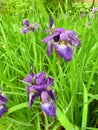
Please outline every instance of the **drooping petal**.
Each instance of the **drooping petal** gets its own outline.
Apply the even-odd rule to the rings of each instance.
[[[72,47],[68,45],[65,45],[61,44],[63,45],[56,44],[55,47],[59,55],[65,59],[66,61],[70,61],[72,59],[73,55],[73,48]]]
[[[70,35],[70,38],[72,42],[72,44],[76,46],[80,46],[80,42],[76,36]]]
[[[34,102],[34,101],[38,96],[38,94],[37,93],[32,91],[32,92],[29,93],[29,107],[31,108]]]
[[[70,40],[69,39],[69,43],[74,44],[76,46],[80,46],[80,42],[77,37],[77,33],[71,30],[67,30],[69,31],[66,31],[66,33],[68,36]]]
[[[29,27],[29,23],[30,25],[29,20],[23,20],[23,24],[27,27]]]
[[[77,36],[77,33],[75,31],[71,30],[66,30],[66,33],[69,37],[70,35]]]
[[[0,105],[0,119],[4,113],[8,111],[5,105]]]
[[[1,87],[0,90],[0,119],[2,115],[6,112],[7,112],[7,109],[5,105],[8,100],[8,99],[4,93],[3,94]]]
[[[59,32],[55,32],[55,33],[49,36],[45,37],[42,41],[43,42],[47,42],[51,40],[56,36],[59,35]]]
[[[50,97],[55,100],[56,100],[56,97],[53,91],[54,90],[48,90],[47,92]]]
[[[32,87],[34,86],[30,87],[27,87],[26,91],[28,95],[29,101],[29,107],[31,107],[34,101],[39,95],[37,91],[35,91],[37,90]]]
[[[44,83],[46,79],[46,73],[45,72],[41,72],[37,74],[36,74],[35,78],[36,82],[37,85],[44,84]]]
[[[53,50],[53,45],[52,41],[48,41],[47,49],[47,53],[49,57],[50,56]]]
[[[56,116],[56,110],[55,106],[53,102],[49,102],[47,103],[40,103],[42,110],[49,116],[57,117]]]
[[[8,99],[4,93],[1,93],[0,96],[0,104],[5,104],[8,100]]]

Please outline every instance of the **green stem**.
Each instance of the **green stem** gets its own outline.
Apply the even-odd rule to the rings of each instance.
[[[45,122],[45,130],[48,130],[48,120],[46,114],[44,112]]]
[[[93,0],[92,3],[91,9],[92,7],[93,9],[94,3],[95,5],[95,0]]]

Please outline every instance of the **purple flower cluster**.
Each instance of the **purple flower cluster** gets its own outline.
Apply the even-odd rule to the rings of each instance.
[[[98,8],[93,7],[92,11],[90,13],[90,18],[94,18],[95,13],[98,11]]]
[[[29,107],[31,108],[33,104],[35,99],[37,98],[39,99],[40,97],[40,105],[43,111],[49,116],[57,117],[56,116],[56,109],[53,101],[51,99],[56,100],[56,98],[52,87],[54,84],[54,79],[48,76],[47,78],[45,72],[40,72],[37,74],[36,74],[31,71],[30,72],[23,80],[23,82],[26,82],[26,91],[28,95],[29,101]],[[63,28],[55,28],[53,18],[52,20],[52,16],[50,16],[49,23],[50,21],[50,26],[48,30],[45,30],[48,32],[49,36],[48,36],[41,41],[43,42],[47,42],[47,52],[48,56],[50,56],[53,50],[54,47],[55,49],[59,55],[67,61],[70,61],[72,59],[74,51],[74,47],[72,46],[80,46],[80,42],[78,38],[77,33],[71,30],[66,30]],[[23,22],[25,26],[22,31],[22,32],[27,34],[28,32],[28,30],[30,30],[34,31],[34,29],[31,25],[28,20],[24,20]]]
[[[43,39],[42,42],[47,42],[47,52],[48,56],[50,56],[53,50],[54,47],[55,49],[59,55],[65,59],[66,61],[70,61],[72,59],[73,55],[73,46],[80,46],[80,42],[77,36],[77,33],[71,30],[66,30],[63,28],[54,28],[54,23],[52,17],[50,17],[50,30],[47,30],[48,33],[50,33],[50,35]]]
[[[46,74],[45,72],[41,72],[37,74],[35,74],[31,71],[26,77],[23,81],[27,83],[27,91],[26,89],[29,99],[29,107],[31,107],[33,103],[36,98],[40,98],[40,105],[42,109],[47,115],[51,116],[56,117],[56,109],[54,104],[52,100],[51,102],[51,99],[55,100],[56,99],[55,95],[51,86],[55,85],[54,84],[54,79],[50,77],[47,77],[46,79]]]
[[[5,94],[3,92],[2,94],[2,89],[0,87],[0,119],[4,113],[8,111],[6,107],[6,103],[8,100]]]
[[[87,23],[86,28],[87,28],[92,25],[94,16],[95,16],[95,14],[98,10],[98,8],[94,7],[93,7],[89,15],[90,19],[91,20]]]
[[[40,27],[38,23],[31,24],[29,21],[30,20],[23,20],[23,25],[25,26],[21,29],[21,33],[28,34],[29,31],[31,30],[33,32],[36,30],[34,29],[39,29]]]

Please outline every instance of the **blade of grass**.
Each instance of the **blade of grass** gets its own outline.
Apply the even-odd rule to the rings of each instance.
[[[36,1],[37,3],[41,12],[46,20],[47,22],[48,18],[48,15],[44,6],[42,2],[43,1],[37,0]]]
[[[87,90],[89,91],[90,87],[91,84],[94,76],[94,74],[98,64],[98,56],[94,64],[91,75],[90,76],[87,86]]]
[[[78,130],[78,127],[74,125],[70,122],[66,116],[67,115],[63,115],[65,114],[58,108],[57,109],[57,115],[58,119],[63,126],[66,130]]]
[[[5,43],[7,43],[7,40],[6,35],[3,28],[1,24],[0,25],[1,31],[4,42]]]
[[[10,110],[9,108],[7,114],[5,115],[8,115],[15,111],[23,108],[28,107],[28,102],[25,102],[20,104],[13,106],[15,107],[11,107]]]
[[[84,103],[83,108],[82,121],[82,130],[86,130],[87,117],[88,111],[88,94],[87,89],[84,85]]]

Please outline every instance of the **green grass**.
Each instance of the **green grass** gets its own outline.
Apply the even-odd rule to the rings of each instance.
[[[33,2],[25,0],[25,2],[21,1],[23,0],[15,1],[17,6],[13,5],[14,1],[11,0],[5,4],[5,8],[0,16],[0,86],[2,87],[8,98],[7,109],[8,107],[8,112],[4,114],[0,120],[0,129],[5,130],[29,130],[34,129],[38,130],[43,129],[47,130],[49,129],[58,130],[64,128],[67,130],[97,130],[98,124],[98,65],[98,29],[97,22],[98,24],[97,13],[91,26],[87,29],[86,26],[87,22],[90,20],[87,15],[84,19],[79,15],[79,11],[70,14],[69,8],[66,4],[64,8],[67,8],[67,20],[65,17],[65,13],[62,8],[60,4],[58,4],[58,9],[59,13],[57,15],[48,8],[52,15],[55,23],[55,27],[64,27],[65,29],[77,31],[81,44],[80,48],[74,48],[74,55],[73,60],[67,63],[64,59],[60,58],[60,64],[58,67],[57,58],[55,52],[49,58],[46,53],[46,48],[47,44],[43,44],[42,40],[47,34],[45,31],[47,28],[46,24],[49,20],[49,14],[43,4],[40,0],[36,0]],[[30,64],[34,65],[35,74],[42,70],[55,79],[54,88],[56,94],[57,100],[55,103],[57,111],[57,118],[47,117],[42,111],[39,105],[39,101],[37,100],[33,103],[32,109],[29,109],[28,104],[28,99],[25,84],[21,80],[29,73],[30,69]],[[22,20],[28,18],[32,23],[37,22],[41,25],[41,29],[38,31],[37,29],[34,33],[30,32],[28,35],[20,34],[20,30],[22,26]]]

